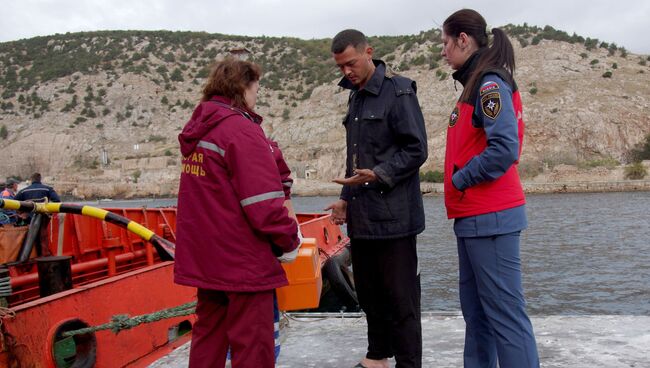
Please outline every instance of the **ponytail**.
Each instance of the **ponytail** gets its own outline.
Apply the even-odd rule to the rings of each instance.
[[[491,45],[480,49],[481,53],[475,68],[467,82],[461,95],[461,101],[473,103],[473,101],[468,101],[474,93],[481,78],[485,71],[493,69],[505,69],[509,74],[512,80],[515,69],[515,60],[513,47],[505,32],[499,28],[493,28],[491,32],[493,36]],[[511,79],[508,83],[513,83]]]
[[[485,20],[477,11],[470,9],[461,9],[449,16],[443,23],[443,29],[446,34],[457,39],[462,32],[466,34],[474,39],[478,45],[480,54],[477,64],[464,87],[461,97],[461,101],[468,102],[472,95],[480,78],[485,71],[493,69],[504,69],[509,73],[512,79],[515,68],[514,50],[510,41],[504,31],[498,28],[493,28],[491,32],[493,36],[490,46],[487,31],[487,25]],[[512,84],[512,80],[507,82]]]

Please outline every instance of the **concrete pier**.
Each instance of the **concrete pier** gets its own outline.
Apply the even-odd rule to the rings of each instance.
[[[542,367],[547,368],[630,368],[650,367],[650,316],[591,315],[587,316],[535,316],[531,318],[535,331]],[[364,317],[343,318],[339,317],[317,318],[293,317],[289,314],[288,323],[283,329],[282,346],[277,368],[352,368],[366,352],[366,325]],[[464,336],[464,322],[461,315],[423,313],[422,321],[423,335],[423,368],[458,368],[463,366],[462,355]],[[149,368],[187,368],[189,343],[153,363]]]

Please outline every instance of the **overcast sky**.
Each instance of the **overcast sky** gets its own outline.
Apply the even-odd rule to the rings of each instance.
[[[292,36],[306,39],[332,37],[341,29],[356,28],[369,35],[408,35],[439,27],[446,17],[454,11],[464,7],[476,9],[484,16],[490,26],[500,26],[510,23],[542,26],[549,25],[561,30],[617,44],[634,53],[650,54],[650,0],[480,0],[467,1],[407,0],[347,0],[312,1],[308,0],[156,0],[10,0],[3,2],[0,14],[0,42],[69,32],[107,30],[185,30],[252,36]]]

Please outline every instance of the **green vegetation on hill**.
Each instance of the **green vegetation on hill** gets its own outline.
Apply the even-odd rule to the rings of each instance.
[[[145,31],[102,31],[48,36],[0,44],[0,140],[10,153],[21,152],[24,144],[32,144],[34,134],[39,132],[61,134],[52,146],[66,155],[51,155],[57,172],[68,168],[88,170],[120,168],[123,159],[163,157],[169,167],[179,164],[175,138],[196,102],[212,64],[235,49],[245,48],[250,51],[249,59],[263,67],[262,88],[258,101],[270,132],[284,142],[297,142],[287,150],[294,160],[316,160],[323,154],[338,154],[343,141],[337,138],[339,133],[313,128],[322,123],[326,129],[343,107],[345,93],[335,92],[337,99],[320,103],[311,96],[316,87],[328,85],[320,94],[328,96],[341,76],[331,57],[329,39],[304,40],[290,37],[251,37],[191,32]],[[643,165],[634,163],[640,159],[650,159],[650,149],[642,145],[631,147],[638,133],[633,129],[621,129],[617,132],[599,128],[611,122],[623,125],[625,120],[647,122],[636,109],[629,114],[632,99],[645,101],[646,89],[631,82],[637,73],[649,73],[650,55],[635,55],[624,60],[628,53],[617,45],[560,31],[548,26],[541,28],[524,24],[503,26],[515,44],[523,46],[521,90],[531,106],[531,128],[540,121],[551,130],[532,137],[533,148],[520,167],[523,177],[531,178],[560,164],[572,165],[582,169],[617,166],[621,162],[630,164],[628,178],[645,176]],[[411,69],[425,95],[420,100],[435,143],[444,133],[440,128],[449,116],[438,107],[453,96],[448,68],[441,59],[441,32],[437,28],[413,35],[369,37],[377,58],[381,58],[398,73]],[[570,109],[563,94],[564,83],[551,84],[558,76],[576,79],[578,95],[599,82],[613,90],[621,105],[596,111],[602,104],[586,107],[588,113],[608,114],[596,128],[575,130],[576,148],[566,148],[562,143],[543,145],[552,137],[566,138],[564,127]],[[442,174],[434,161],[421,174],[422,181],[441,182]],[[130,164],[122,165],[134,181],[153,180],[148,171],[136,171]],[[543,72],[537,68],[538,62],[559,48],[559,54]],[[43,164],[49,154],[41,152],[25,159],[29,165]],[[105,145],[112,164],[100,163],[97,148]],[[327,176],[336,170],[335,164],[320,170]],[[304,150],[305,145],[316,141],[316,148]],[[43,134],[36,139],[50,139],[53,134]],[[593,140],[595,149],[584,147]],[[614,140],[628,143],[611,145]]]
[[[40,99],[34,92],[35,87],[60,78],[73,76],[69,88],[57,92],[81,96],[81,91],[75,88],[75,74],[93,74],[104,71],[108,76],[108,87],[122,74],[129,73],[143,76],[167,91],[176,91],[177,82],[188,80],[198,86],[206,76],[210,66],[218,56],[226,55],[234,48],[244,47],[251,52],[251,60],[261,65],[264,73],[262,86],[286,94],[294,101],[308,99],[315,87],[335,80],[341,76],[332,61],[329,47],[331,39],[304,40],[290,37],[259,37],[237,36],[199,32],[145,31],[99,31],[59,34],[10,42],[0,43],[0,98],[8,102],[19,99],[20,107],[3,102],[2,109],[5,114],[31,114],[36,118],[49,109],[49,101]],[[384,59],[399,71],[407,70],[412,67],[427,65],[429,69],[438,69],[440,62],[441,30],[433,29],[415,35],[370,37],[376,57]],[[525,24],[502,27],[524,47],[537,44],[543,39],[583,44],[588,51],[597,47],[608,49],[610,56],[619,51],[622,56],[626,55],[625,49],[596,39],[584,38],[575,34],[571,35],[548,26],[542,28]],[[82,116],[91,118],[99,112],[111,113],[101,106],[104,96],[87,95],[84,99]],[[64,108],[64,112],[74,110],[79,102],[76,97]],[[437,77],[442,80],[447,78],[448,74],[438,70]]]
[[[0,83],[3,99],[7,100],[30,91],[36,86],[77,73],[84,74],[94,74],[103,71],[114,81],[119,74],[130,73],[146,76],[166,90],[175,90],[174,82],[190,79],[196,84],[206,77],[210,66],[219,55],[227,55],[233,48],[244,47],[252,53],[251,59],[261,65],[264,73],[263,86],[277,91],[291,91],[293,99],[305,99],[309,97],[313,88],[338,78],[339,74],[331,60],[330,39],[303,40],[289,37],[251,37],[193,32],[146,31],[100,31],[60,34],[4,43],[0,43]],[[402,45],[404,52],[427,41],[440,42],[439,31],[433,30],[417,35],[372,37],[371,42],[375,48],[377,57],[384,57],[394,52]],[[434,63],[440,59],[439,48],[414,58],[413,64]],[[72,86],[64,92],[73,94],[77,91]]]
[[[101,70],[116,73],[120,72],[140,74],[151,74],[150,64],[191,62],[190,56],[213,59],[216,53],[205,48],[215,39],[227,42],[250,42],[253,38],[196,32],[142,31],[102,31],[100,32],[85,32],[34,38],[0,44],[0,73],[3,90],[3,98],[13,97],[18,91],[27,91],[34,85],[78,73],[96,73]],[[172,78],[178,78],[178,74],[172,74]],[[180,55],[179,61],[176,60],[176,54]]]
[[[587,50],[593,50],[597,48],[607,49],[610,56],[619,51],[623,58],[627,53],[624,47],[619,47],[614,43],[601,42],[597,39],[585,38],[576,34],[570,35],[566,31],[557,30],[551,26],[546,26],[542,28],[535,26],[530,26],[525,23],[522,25],[516,25],[508,24],[502,28],[511,36],[517,39],[523,48],[529,45],[537,45],[542,40],[549,40],[567,42],[573,44],[583,44]]]

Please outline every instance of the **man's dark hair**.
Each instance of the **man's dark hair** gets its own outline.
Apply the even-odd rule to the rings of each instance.
[[[32,173],[31,180],[33,182],[41,182],[41,180],[42,178],[40,173],[34,173],[33,175]]]
[[[338,54],[342,52],[349,46],[351,46],[358,50],[368,45],[368,41],[365,35],[361,32],[357,30],[353,29],[347,29],[340,32],[333,38],[331,46],[331,53]]]

